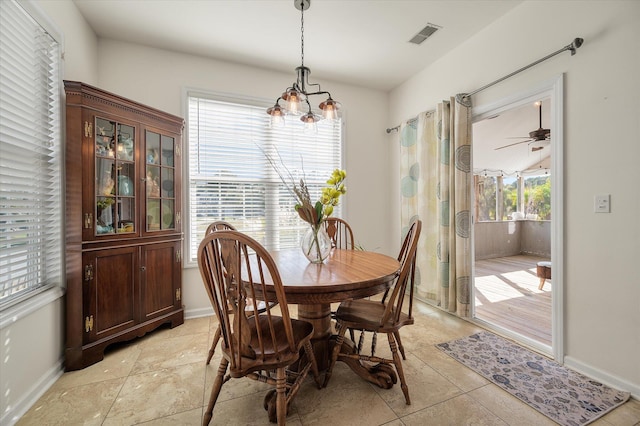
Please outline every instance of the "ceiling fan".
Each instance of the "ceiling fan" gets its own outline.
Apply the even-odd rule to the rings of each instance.
[[[529,133],[529,137],[525,140],[495,148],[495,150],[498,150],[521,144],[526,143],[538,142],[542,141],[546,141],[550,140],[550,136],[551,132],[550,129],[546,129],[542,128],[542,102],[535,102],[538,106],[539,110],[539,128],[530,132]],[[540,150],[544,148],[544,146],[537,144],[536,146],[532,146],[531,150],[534,152]]]

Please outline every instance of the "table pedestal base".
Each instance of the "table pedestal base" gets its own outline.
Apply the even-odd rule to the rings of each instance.
[[[329,341],[331,334],[331,307],[329,303],[321,304],[298,304],[298,319],[310,322],[314,328],[314,334],[311,340],[319,371],[323,372],[327,370],[329,366],[330,353],[329,346]]]
[[[355,344],[349,339],[345,337],[337,361],[343,362],[349,366],[353,372],[365,380],[384,389],[391,389],[397,382],[397,375],[394,369],[391,365],[384,363],[379,363],[375,364],[364,362],[349,355],[354,355],[357,353]],[[337,337],[332,335],[329,347],[332,349],[336,342]]]
[[[331,334],[331,308],[330,304],[300,304],[298,307],[298,318],[312,323],[314,327],[314,335],[312,338],[312,344],[319,371],[324,373],[328,369],[333,348],[335,344],[336,337]],[[342,346],[341,353],[347,356],[339,356],[338,361],[344,362],[360,377],[384,389],[390,389],[397,381],[397,374],[392,366],[384,363],[372,364],[366,363],[356,359],[348,357],[349,354],[356,354],[355,344],[349,339],[345,338]]]

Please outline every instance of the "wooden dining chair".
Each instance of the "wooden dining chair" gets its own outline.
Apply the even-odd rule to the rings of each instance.
[[[205,235],[209,235],[213,232],[223,230],[232,230],[236,231],[237,230],[233,225],[228,222],[220,220],[219,221],[215,221],[210,224],[207,228]]]
[[[332,242],[332,247],[342,249],[354,249],[354,239],[352,230],[349,224],[345,220],[334,217],[328,217],[323,221],[323,225]]]
[[[355,249],[353,232],[348,222],[340,218],[334,217],[328,217],[323,222],[324,228],[330,238],[331,242],[332,248],[347,249]],[[350,336],[353,341],[354,339],[354,331],[350,328]],[[335,320],[335,313],[333,310],[331,314]]]
[[[198,263],[203,281],[220,325],[222,340],[221,348],[222,356],[202,425],[209,424],[222,385],[232,378],[246,377],[275,386],[275,405],[271,399],[273,393],[268,394],[264,406],[268,411],[270,420],[284,426],[288,409],[310,369],[319,389],[321,386],[316,361],[310,340],[313,334],[313,325],[307,321],[297,320],[290,317],[285,293],[279,272],[271,256],[257,241],[237,231],[216,231],[204,237],[198,251]],[[250,300],[257,312],[258,295],[267,295],[267,282],[272,282],[281,315],[272,312],[272,306],[267,303],[265,313],[248,316],[245,307]],[[289,371],[289,366],[296,363],[296,371]]]
[[[348,300],[341,303],[336,313],[336,319],[337,339],[333,351],[329,368],[325,376],[324,386],[327,385],[333,369],[338,358],[347,358],[387,365],[394,364],[407,405],[411,403],[400,356],[398,352],[399,331],[402,326],[414,324],[412,309],[413,301],[415,265],[417,246],[422,224],[421,220],[417,220],[412,223],[404,240],[398,259],[401,266],[395,282],[381,302],[363,299]],[[373,333],[371,355],[365,355],[361,353],[361,345],[352,353],[341,353],[342,345],[347,329],[353,329]],[[392,354],[392,359],[381,358],[375,355],[375,349],[377,333],[386,333]],[[406,313],[401,310],[406,299],[409,305]],[[409,298],[404,297],[409,286]]]
[[[208,235],[214,232],[224,230],[231,230],[236,231],[236,228],[228,222],[220,220],[212,222],[208,227],[204,235]],[[213,340],[206,363],[206,365],[209,365],[221,336],[221,330],[220,325],[218,325]],[[266,311],[266,301],[257,301],[257,313],[263,313]],[[247,315],[253,315],[254,309],[254,305],[250,301],[246,304],[245,309]],[[270,302],[272,307],[278,303]]]

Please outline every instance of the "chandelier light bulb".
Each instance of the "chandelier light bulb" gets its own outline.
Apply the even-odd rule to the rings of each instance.
[[[280,116],[273,116],[271,117],[270,126],[273,128],[284,127],[285,123],[285,119],[284,115]]]
[[[300,101],[300,96],[298,92],[294,90],[291,90],[287,92],[287,110],[294,114],[298,113],[299,109]]]
[[[280,127],[284,126],[285,122],[285,117],[286,111],[277,103],[272,107],[267,109],[267,114],[271,115],[270,126],[273,127]]]
[[[304,124],[304,134],[317,134],[317,124],[316,124],[320,117],[315,115],[310,109],[308,113],[304,114],[300,119]]]
[[[320,104],[319,107],[322,111],[323,117],[328,120],[333,120],[338,118],[338,114],[339,106],[338,102],[335,101],[329,97],[328,99]]]
[[[305,122],[304,130],[304,134],[310,135],[314,135],[317,134],[317,126],[315,121],[310,121],[312,122]]]

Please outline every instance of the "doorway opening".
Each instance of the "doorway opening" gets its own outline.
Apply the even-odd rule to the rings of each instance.
[[[473,319],[485,326],[557,359],[561,359],[560,331],[561,306],[556,299],[561,282],[557,273],[562,268],[556,268],[561,261],[558,250],[561,242],[555,233],[561,226],[561,186],[557,187],[562,175],[561,164],[553,157],[561,155],[561,125],[557,109],[561,106],[557,90],[559,81],[490,106],[474,110],[473,137],[474,200],[473,241]]]

